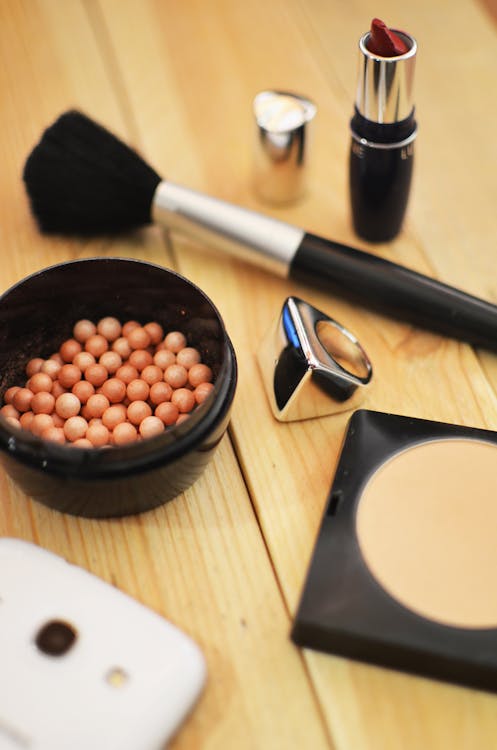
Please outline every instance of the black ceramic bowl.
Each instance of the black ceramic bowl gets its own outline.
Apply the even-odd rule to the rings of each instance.
[[[120,516],[151,509],[176,496],[200,476],[227,427],[236,385],[236,358],[219,313],[207,296],[195,285],[173,271],[140,261],[117,258],[96,258],[69,262],[47,268],[26,278],[0,296],[0,398],[8,387],[25,383],[25,365],[33,356],[49,357],[71,333],[77,319],[86,318],[96,321],[104,316],[114,316],[123,321],[134,319],[142,323],[157,321],[167,330],[180,330],[185,334],[189,345],[196,347],[213,371],[214,389],[207,400],[193,411],[189,419],[156,437],[119,447],[85,449],[51,443],[13,426],[0,415],[0,458],[7,472],[27,494],[48,506],[63,512],[90,517]]]

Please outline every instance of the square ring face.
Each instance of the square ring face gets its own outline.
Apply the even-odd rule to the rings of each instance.
[[[382,585],[365,561],[357,534],[357,513],[367,483],[389,459],[413,447],[429,443],[467,439],[497,446],[497,434],[489,431],[363,410],[359,410],[351,418],[292,630],[292,639],[299,645],[368,662],[495,691],[497,687],[497,628],[454,627],[423,616],[394,598]]]
[[[258,351],[258,360],[266,391],[274,416],[281,421],[291,421],[327,415],[356,408],[364,397],[364,388],[372,379],[372,366],[366,354],[353,334],[331,318],[302,300],[290,296],[285,302],[278,320],[265,337]]]

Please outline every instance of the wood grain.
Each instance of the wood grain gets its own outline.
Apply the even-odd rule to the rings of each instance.
[[[140,131],[146,154],[169,179],[266,212],[334,238],[364,247],[352,234],[349,223],[346,181],[347,129],[355,83],[357,35],[367,26],[370,10],[364,1],[346,7],[337,2],[210,3],[190,2],[179,8],[171,3],[125,3],[103,0],[100,4],[119,70]],[[491,428],[496,426],[497,406],[492,375],[496,357],[485,353],[483,363],[469,347],[369,313],[340,300],[239,265],[178,236],[173,242],[180,269],[203,286],[220,306],[240,358],[240,388],[231,425],[234,443],[290,613],[295,609],[346,424],[346,415],[288,425],[275,423],[266,405],[255,358],[258,343],[289,293],[298,294],[350,327],[364,344],[375,365],[375,382],[364,405],[376,409]],[[367,249],[492,299],[492,289],[495,175],[483,166],[495,153],[490,132],[496,101],[483,93],[492,89],[490,58],[495,51],[495,33],[476,4],[459,2],[454,13],[450,4],[381,2],[374,10],[393,24],[400,22],[419,37],[420,49],[417,84],[420,127],[415,185],[405,230],[393,244]],[[468,748],[485,746],[495,731],[495,699],[488,695],[309,652],[306,657],[337,748]],[[258,90],[273,86],[298,90],[318,102],[309,196],[299,205],[277,210],[259,202],[251,190],[252,98]],[[168,111],[166,129],[157,114],[159,103]],[[467,96],[470,105],[466,119],[459,111]],[[470,40],[463,34],[468,25],[476,31]],[[464,54],[457,46],[464,37]]]
[[[207,654],[210,678],[204,696],[175,741],[176,748],[316,748],[333,746],[340,750],[469,750],[493,746],[497,728],[495,696],[307,651],[299,653],[287,638],[349,416],[345,414],[293,424],[277,424],[269,411],[255,357],[259,342],[289,293],[299,295],[349,327],[364,345],[376,370],[365,407],[497,430],[497,357],[376,314],[331,295],[280,279],[227,258],[188,239],[151,229],[114,242],[40,238],[33,224],[19,177],[23,159],[45,125],[67,106],[80,106],[138,148],[170,180],[261,211],[414,268],[496,301],[494,242],[497,230],[494,122],[497,114],[494,75],[497,29],[481,6],[471,0],[408,3],[379,0],[374,12],[388,23],[410,29],[419,41],[416,95],[419,132],[414,186],[404,231],[392,244],[371,246],[358,240],[351,231],[347,192],[348,126],[355,88],[357,39],[370,23],[370,3],[360,0],[345,5],[338,0],[210,0],[84,0],[5,0],[0,6],[0,81],[3,175],[1,179],[0,228],[3,250],[1,287],[44,265],[73,257],[120,254],[175,266],[204,289],[221,310],[239,359],[239,384],[230,432],[204,477],[181,498],[154,512],[117,521],[93,522],[64,517],[27,500],[1,473],[0,533],[33,539],[102,576],[171,619],[196,638]],[[308,196],[298,204],[277,209],[258,200],[252,189],[253,95],[270,86],[294,90],[309,96],[319,105],[311,147]]]
[[[175,741],[174,747],[223,747],[252,748],[257,746],[302,747],[309,738],[314,748],[330,746],[301,655],[288,641],[289,620],[267,550],[228,437],[224,439],[209,469],[190,491],[163,508],[137,517],[97,522],[64,516],[27,499],[1,472],[0,534],[32,540],[99,575],[167,617],[197,640],[206,656],[209,676],[206,690],[192,717]],[[163,234],[153,229],[114,241],[81,241],[41,237],[32,221],[20,177],[24,160],[45,126],[64,110],[74,105],[96,116],[126,140],[134,141],[136,130],[116,87],[115,71],[103,52],[91,10],[76,0],[66,3],[49,0],[42,2],[11,2],[0,5],[1,53],[0,81],[3,171],[0,222],[2,229],[2,288],[41,267],[75,257],[118,255],[136,257],[167,265],[173,264]],[[306,716],[305,724],[298,718],[302,710]]]

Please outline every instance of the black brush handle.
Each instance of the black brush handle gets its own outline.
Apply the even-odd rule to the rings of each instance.
[[[359,250],[306,232],[291,262],[289,272],[290,278],[323,288],[337,295],[356,301],[361,305],[430,330],[480,346],[497,351],[497,306],[402,266]]]
[[[433,331],[497,351],[497,306],[411,270],[363,251],[306,232],[300,228],[163,180],[159,185],[154,196],[152,214],[154,221],[185,233],[222,251],[278,274],[302,281],[358,302],[361,306],[368,307]]]

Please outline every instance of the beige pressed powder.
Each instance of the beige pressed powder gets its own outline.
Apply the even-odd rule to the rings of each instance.
[[[394,455],[377,469],[368,481],[359,498],[356,517],[356,531],[361,552],[369,570],[378,583],[401,604],[420,615],[443,624],[461,628],[497,628],[497,445],[482,440],[452,438],[427,441],[410,447]]]

